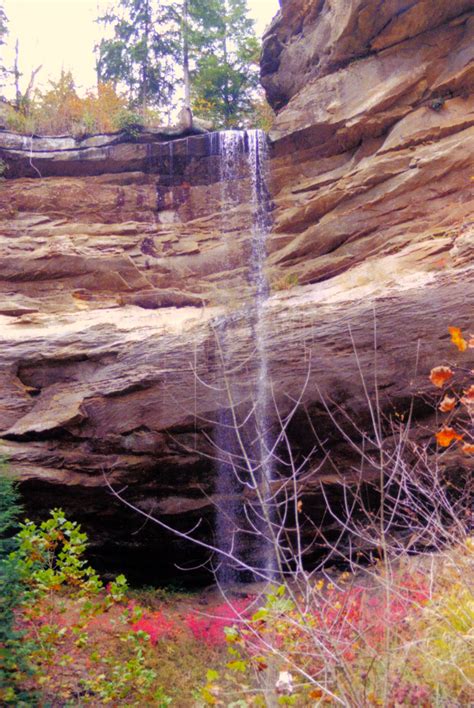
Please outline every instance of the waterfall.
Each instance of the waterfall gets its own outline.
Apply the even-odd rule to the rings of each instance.
[[[256,374],[250,397],[254,412],[243,426],[236,426],[236,413],[230,405],[224,407],[217,423],[214,438],[217,450],[217,494],[219,498],[216,523],[217,544],[220,549],[232,553],[238,559],[235,564],[221,560],[218,571],[218,580],[223,584],[230,584],[243,579],[253,579],[250,572],[239,569],[239,559],[253,565],[258,564],[270,572],[273,565],[272,545],[261,535],[266,525],[259,517],[270,515],[270,508],[261,509],[268,501],[258,504],[244,502],[245,491],[250,489],[256,494],[256,479],[264,499],[268,500],[272,471],[271,456],[269,452],[268,416],[269,396],[267,354],[265,344],[264,306],[269,290],[265,272],[266,240],[270,226],[270,209],[267,182],[267,139],[263,131],[251,130],[247,131],[222,131],[211,136],[211,146],[219,157],[219,177],[221,188],[221,232],[224,245],[231,251],[229,241],[233,234],[229,218],[231,211],[241,205],[242,197],[238,184],[244,180],[249,184],[247,200],[250,206],[251,220],[249,225],[250,247],[245,254],[246,278],[250,296],[236,312],[229,305],[229,314],[220,319],[215,331],[228,390],[227,399],[237,400],[241,382],[232,380],[235,366],[232,355],[232,326],[236,321],[248,327],[253,338]],[[259,560],[247,558],[253,547],[258,550]],[[252,460],[253,473],[249,474],[245,458]],[[232,271],[231,259],[227,256],[227,270]]]

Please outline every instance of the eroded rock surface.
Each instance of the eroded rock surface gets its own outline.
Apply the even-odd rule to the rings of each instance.
[[[312,81],[333,74],[363,59],[378,60],[395,54],[390,49],[405,50],[405,41],[414,39],[418,50],[426,51],[429,46],[435,55],[442,41],[446,41],[442,31],[437,36],[437,42],[424,47],[425,34],[432,30],[443,30],[448,26],[468,18],[473,9],[472,0],[452,0],[445,2],[438,0],[349,0],[348,2],[325,0],[281,0],[281,10],[264,37],[264,51],[261,63],[262,82],[273,107],[279,109],[302,90],[307,90]]]
[[[8,164],[8,169],[5,174],[6,178],[25,177],[69,176],[127,172],[139,169],[150,171],[159,171],[164,157],[169,155],[168,144],[170,140],[177,141],[191,135],[202,135],[208,131],[195,127],[190,128],[169,128],[153,132],[142,130],[131,136],[126,133],[103,134],[79,137],[65,136],[55,136],[21,135],[4,130],[0,130],[0,155]],[[195,140],[198,155],[200,142]]]
[[[111,570],[125,567],[137,578],[168,579],[177,575],[174,563],[196,565],[202,554],[140,519],[116,501],[106,486],[106,479],[143,508],[186,530],[203,517],[202,534],[211,536],[215,477],[209,440],[218,411],[226,405],[215,329],[230,310],[234,313],[227,332],[232,360],[246,364],[236,395],[244,406],[256,375],[253,334],[244,313],[249,304],[248,270],[252,234],[249,177],[243,166],[233,187],[231,204],[223,207],[220,161],[213,136],[194,136],[173,142],[103,143],[101,135],[84,145],[36,144],[33,156],[0,131],[0,156],[9,163],[8,179],[0,182],[0,424],[4,450],[12,470],[23,478],[29,509],[37,514],[60,503],[90,531],[97,559]],[[320,398],[333,399],[351,415],[368,424],[354,350],[355,345],[370,389],[374,380],[374,321],[377,329],[377,376],[383,408],[403,412],[414,394],[418,397],[415,412],[428,423],[416,433],[429,440],[434,423],[423,395],[430,391],[427,373],[432,366],[455,356],[446,336],[448,323],[471,329],[474,290],[474,206],[472,162],[474,151],[474,2],[340,0],[336,2],[287,0],[267,35],[262,63],[263,82],[278,113],[272,134],[271,182],[274,226],[268,241],[268,276],[273,293],[265,306],[263,328],[276,398],[283,411],[299,393],[310,370],[303,404],[322,436],[332,435]],[[314,444],[302,422],[291,433],[297,455]],[[316,491],[321,479],[333,480],[333,469],[323,467],[312,481],[312,514],[319,515]],[[335,439],[333,448],[341,470],[351,466],[349,452]],[[468,464],[454,457],[449,464]]]
[[[473,198],[471,177],[474,148],[474,2],[373,2],[366,0],[348,3],[308,2],[284,2],[281,15],[267,32],[261,69],[269,97],[279,110],[271,136],[274,142],[273,181],[276,207],[271,264],[294,269],[301,283],[315,282],[349,270],[362,263],[368,280],[380,277],[379,256],[394,255],[389,268],[395,280],[409,269],[431,271],[469,267],[472,259]],[[279,98],[274,97],[274,86],[280,91]]]

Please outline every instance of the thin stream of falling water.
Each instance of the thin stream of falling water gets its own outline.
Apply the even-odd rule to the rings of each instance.
[[[271,226],[270,215],[270,202],[268,190],[268,147],[266,134],[262,131],[254,130],[248,132],[249,148],[249,163],[252,179],[253,223],[252,234],[252,256],[250,272],[250,278],[255,293],[253,327],[256,348],[257,372],[255,399],[255,422],[258,450],[257,456],[262,484],[262,492],[265,507],[262,511],[268,520],[264,522],[265,530],[265,546],[263,550],[263,564],[268,575],[273,575],[275,569],[275,554],[269,527],[273,522],[271,495],[271,483],[273,479],[273,457],[271,453],[271,441],[269,437],[269,395],[268,354],[266,348],[266,321],[264,315],[264,306],[269,294],[268,280],[265,272],[267,237]]]
[[[238,501],[241,491],[236,474],[235,464],[239,457],[239,446],[235,434],[232,413],[227,405],[220,411],[214,435],[219,460],[217,466],[217,494],[219,499],[216,520],[217,547],[240,558],[242,551],[241,546],[242,538],[238,530],[240,510]],[[237,131],[223,131],[211,135],[211,146],[217,141],[217,153],[219,160],[220,208],[220,230],[224,245],[224,270],[231,271],[231,258],[229,213],[238,205],[238,197],[236,193],[235,184],[239,170],[239,157],[244,151],[244,133]],[[223,373],[227,377],[232,365],[230,320],[225,316],[215,329],[221,351]],[[219,582],[225,586],[235,583],[241,578],[235,565],[225,559],[220,561],[217,574]]]
[[[42,178],[42,175],[40,171],[33,162],[33,135],[31,135],[29,141],[30,141],[29,148],[29,163],[31,168],[34,169],[37,174],[39,178]]]
[[[248,447],[247,453],[253,460],[254,472],[260,483],[260,491],[264,498],[265,509],[255,508],[250,511],[255,527],[263,524],[257,517],[263,515],[269,517],[270,511],[267,501],[270,495],[270,483],[272,479],[272,468],[268,436],[268,411],[269,395],[267,353],[265,347],[264,303],[268,296],[268,284],[265,273],[266,239],[270,226],[270,213],[266,171],[267,161],[267,140],[264,131],[223,131],[217,134],[221,191],[221,231],[227,249],[226,270],[231,271],[229,233],[231,229],[229,218],[231,210],[240,205],[236,182],[242,175],[250,179],[251,233],[251,249],[248,261],[248,280],[252,301],[246,312],[246,319],[255,340],[255,355],[257,371],[253,395],[254,412],[252,430],[242,430],[242,437]],[[217,490],[220,506],[217,511],[216,529],[218,546],[223,550],[230,551],[239,559],[247,552],[243,542],[245,532],[241,498],[242,488],[235,462],[242,464],[242,453],[236,433],[231,410],[222,410],[215,432],[215,441],[220,459],[218,466]],[[252,535],[253,545],[258,546],[259,561],[252,560],[250,564],[261,565],[271,574],[274,564],[272,545],[266,538],[268,531],[264,522],[261,537],[255,543],[255,529]],[[222,352],[225,374],[232,368],[231,340],[231,315],[219,323],[217,334]],[[242,577],[237,567],[223,560],[217,576],[222,584],[232,584]]]
[[[242,437],[239,441],[227,393],[223,392],[224,404],[215,425],[214,442],[216,448],[217,472],[216,491],[218,500],[216,512],[216,544],[221,550],[232,553],[237,562],[221,560],[217,572],[219,583],[229,586],[242,580],[254,580],[239,567],[239,559],[265,571],[267,576],[272,576],[275,566],[273,546],[269,538],[268,522],[272,523],[271,483],[273,476],[270,436],[268,430],[269,397],[268,367],[264,310],[269,291],[265,270],[266,252],[266,239],[270,229],[270,206],[267,183],[267,138],[263,131],[254,130],[244,131],[229,130],[208,134],[210,156],[218,162],[217,176],[220,187],[220,228],[223,251],[223,269],[232,281],[235,274],[235,254],[239,251],[238,236],[235,232],[241,230],[241,215],[237,218],[238,228],[234,224],[233,211],[241,207],[243,198],[249,202],[251,215],[249,228],[251,247],[241,264],[247,272],[247,286],[251,293],[245,305],[237,306],[238,297],[232,302],[237,287],[223,287],[223,303],[229,312],[215,323],[216,342],[220,350],[221,362],[231,395],[238,402],[242,382],[237,379],[245,372],[234,373],[236,363],[233,354],[233,325],[237,322],[250,331],[254,341],[254,358],[256,373],[250,397],[254,412],[249,421],[239,432]],[[250,530],[243,511],[245,486],[249,487],[249,474],[246,470],[241,444],[245,446],[245,455],[252,460],[253,471],[263,498],[263,504],[247,503],[247,514],[251,517]],[[168,145],[168,186],[173,187],[174,165],[174,145],[171,140]],[[266,516],[267,522],[260,521],[262,516]],[[250,189],[245,189],[245,183],[250,183]]]
[[[254,291],[254,331],[257,360],[256,415],[256,425],[259,436],[261,451],[259,461],[263,468],[263,479],[270,482],[272,478],[271,459],[268,459],[267,423],[268,413],[268,373],[267,354],[265,344],[265,321],[263,315],[264,304],[269,294],[268,282],[265,271],[266,251],[266,240],[270,226],[269,216],[270,212],[266,173],[267,157],[267,144],[265,132],[255,130],[248,133],[249,147],[249,163],[252,179],[252,205],[253,209],[252,240],[252,255],[250,271],[250,278]]]

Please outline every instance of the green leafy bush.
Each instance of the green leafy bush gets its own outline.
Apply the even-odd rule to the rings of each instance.
[[[28,659],[32,646],[31,642],[26,642],[23,633],[16,628],[15,613],[25,599],[25,593],[20,565],[14,554],[19,542],[13,534],[22,508],[18,502],[18,494],[13,482],[5,476],[0,475],[0,705],[20,705],[28,699],[29,694],[21,688],[22,683],[31,669]]]
[[[441,705],[469,705],[474,697],[474,663],[472,659],[474,655],[474,591],[472,583],[472,575],[474,564],[474,537],[470,537],[466,541],[446,554],[441,561],[437,559],[438,571],[434,574],[435,585],[433,594],[420,615],[415,618],[411,626],[412,633],[420,639],[410,657],[411,661],[417,664],[422,675]]]
[[[125,600],[128,587],[125,576],[120,575],[105,588],[100,578],[83,557],[87,546],[87,536],[76,522],[68,520],[61,509],[53,509],[49,518],[38,525],[29,519],[19,525],[20,529],[8,548],[8,561],[14,567],[17,595],[13,594],[11,585],[6,590],[10,599],[16,597],[15,608],[19,609],[22,621],[37,638],[37,644],[31,652],[36,669],[35,683],[47,704],[51,696],[49,686],[53,680],[51,666],[73,673],[74,652],[84,652],[91,667],[85,676],[74,677],[77,689],[85,693],[84,703],[110,703],[126,701],[128,705],[142,705],[152,698],[155,706],[167,706],[170,700],[157,682],[157,672],[150,666],[147,648],[150,641],[147,633],[130,631],[129,626],[130,614],[128,610],[117,616],[118,604]],[[106,646],[99,653],[91,638],[91,632],[97,633],[99,628],[116,633],[122,649],[115,653]],[[5,510],[3,525],[8,529],[14,516],[11,493],[4,495]],[[10,689],[3,697],[18,700],[18,692]],[[15,615],[11,612],[9,630],[16,639],[14,628]],[[62,688],[64,696],[71,697],[71,692]],[[19,676],[23,683],[26,677]]]
[[[78,594],[96,594],[104,585],[93,568],[91,568],[83,556],[87,546],[87,535],[81,532],[79,524],[68,520],[61,509],[53,509],[49,518],[39,525],[29,520],[21,524],[18,536],[19,547],[15,554],[24,582],[34,593],[40,593],[67,588]]]
[[[127,109],[121,109],[114,118],[114,128],[119,131],[121,131],[130,139],[137,139],[144,127],[142,116],[138,113]]]
[[[268,705],[267,698],[276,705],[319,705],[318,701],[344,705],[433,706],[470,705],[473,697],[474,675],[474,596],[472,586],[474,539],[469,537],[466,542],[433,557],[425,569],[423,561],[407,558],[394,565],[388,583],[382,563],[370,577],[370,583],[360,583],[347,573],[339,576],[334,584],[323,580],[316,581],[306,597],[283,585],[270,590],[261,606],[251,615],[226,628],[226,636],[230,658],[224,672],[210,670],[199,696],[206,705],[220,705],[219,698],[222,694],[235,701],[234,706],[245,696],[245,705]]]
[[[136,632],[132,631],[121,637],[121,641],[128,647],[128,657],[125,661],[120,657],[110,657],[105,660],[109,673],[100,673],[94,677],[83,682],[83,687],[103,703],[109,703],[119,701],[128,705],[140,705],[151,699],[155,708],[164,708],[171,703],[171,699],[166,695],[161,687],[157,685],[157,672],[149,666],[149,660],[147,654],[147,646],[151,639],[146,632]]]

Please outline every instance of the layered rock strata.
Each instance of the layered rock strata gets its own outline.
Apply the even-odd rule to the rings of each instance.
[[[352,3],[304,2],[287,2],[265,38],[261,76],[270,100],[279,110],[271,136],[275,144],[273,167],[276,215],[271,264],[294,269],[301,283],[316,282],[364,263],[370,280],[377,276],[378,258],[394,254],[390,269],[394,279],[411,267],[424,271],[469,266],[472,256],[472,157],[474,153],[474,5],[473,0],[453,3],[398,0],[390,3],[361,0]]]
[[[204,557],[187,544],[136,517],[111,495],[107,480],[140,506],[184,530],[201,520],[202,535],[211,538],[215,484],[209,439],[213,420],[227,403],[223,394],[215,325],[230,312],[231,355],[245,368],[237,395],[243,407],[252,388],[254,342],[243,312],[248,305],[247,268],[252,245],[248,174],[243,166],[233,190],[240,205],[222,210],[221,168],[215,136],[196,136],[164,143],[152,136],[137,144],[98,137],[85,144],[37,143],[33,146],[0,132],[0,156],[9,166],[0,188],[0,377],[0,426],[9,468],[22,477],[29,509],[39,514],[60,503],[91,532],[96,559],[111,570],[125,567],[137,578],[152,580],[176,577],[175,563],[195,565]],[[355,346],[370,390],[374,385],[374,326],[377,331],[377,379],[382,408],[403,414],[415,394],[417,418],[427,424],[415,434],[428,441],[433,431],[427,375],[431,366],[454,358],[446,333],[449,323],[472,329],[474,235],[472,165],[474,150],[474,2],[356,0],[347,2],[287,0],[266,35],[262,63],[263,81],[277,114],[272,133],[271,182],[274,226],[268,241],[268,276],[273,291],[264,309],[265,344],[277,402],[283,411],[301,391],[309,371],[303,404],[321,436],[330,440],[341,472],[355,462],[332,430],[320,400],[332,400],[364,425],[369,425],[354,350]],[[318,484],[335,484],[334,468],[327,464],[311,479],[306,507],[318,519]],[[291,432],[296,456],[305,452],[314,442],[302,416]],[[450,452],[445,461],[454,468],[468,465],[467,459]]]

